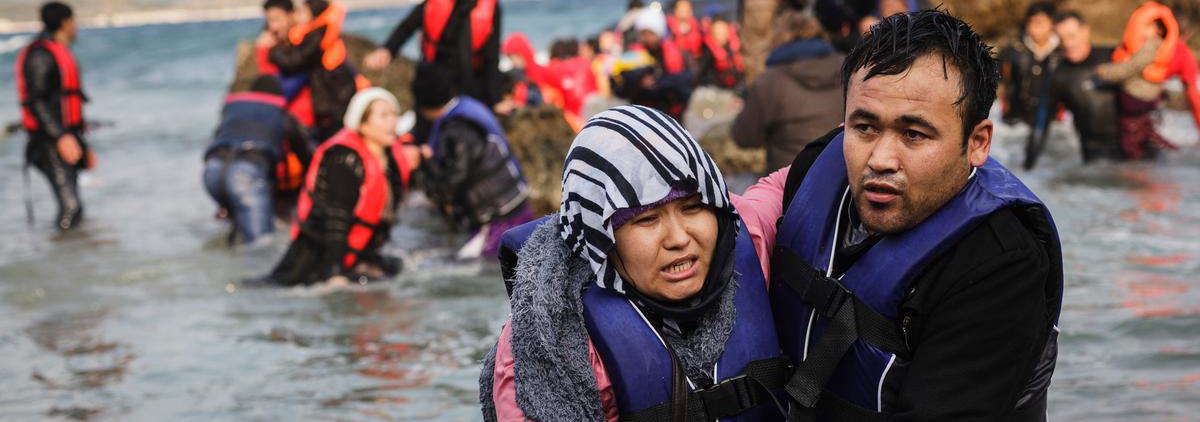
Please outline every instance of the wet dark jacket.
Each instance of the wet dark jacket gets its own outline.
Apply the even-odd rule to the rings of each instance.
[[[1071,63],[1064,59],[1060,63],[1053,74],[1050,95],[1051,104],[1061,104],[1072,113],[1076,130],[1080,138],[1081,150],[1085,162],[1098,158],[1118,158],[1118,133],[1116,100],[1119,87],[1106,83],[1095,76],[1096,66],[1111,61],[1113,47],[1093,47],[1091,54],[1081,63]]]
[[[471,32],[469,14],[476,4],[475,0],[461,0],[456,2],[436,47],[438,53],[435,58],[424,58],[449,74],[449,79],[458,89],[458,93],[468,95],[489,106],[495,105],[504,94],[500,88],[502,81],[499,69],[501,22],[501,2],[497,1],[493,18],[492,31],[477,55],[471,48]],[[383,45],[395,56],[414,34],[419,30],[423,30],[424,18],[424,1],[413,8],[405,18],[393,31]]]
[[[1018,39],[1002,50],[998,57],[1002,67],[1003,85],[1005,89],[1004,100],[1007,108],[1004,113],[1003,118],[1010,121],[1021,121],[1034,127],[1038,122],[1039,105],[1048,95],[1050,76],[1061,61],[1061,54],[1057,49],[1041,60],[1037,59],[1028,47]],[[1048,108],[1044,112],[1044,124],[1055,118],[1056,109]]]
[[[56,62],[52,53],[44,48],[34,48],[27,54],[23,69],[18,70],[24,72],[29,108],[38,124],[38,130],[29,133],[29,142],[26,147],[26,159],[31,162],[37,161],[53,150],[57,139],[66,134],[74,134],[86,150],[87,146],[83,139],[84,127],[64,127],[62,115],[62,79]],[[51,38],[50,34],[43,33],[38,36],[38,40]],[[78,164],[81,168],[86,160],[80,160]]]
[[[343,268],[343,259],[349,249],[348,240],[351,227],[356,220],[354,210],[358,201],[359,189],[364,179],[365,169],[360,157],[354,150],[343,146],[333,146],[326,151],[318,165],[317,182],[311,194],[313,206],[308,217],[300,226],[300,234],[292,243],[269,277],[273,283],[283,285],[306,285],[322,282],[335,275],[350,275],[351,269]],[[384,226],[372,239],[370,243],[359,256],[361,262],[379,265],[385,260],[378,251],[387,242],[394,215],[388,215],[385,208],[385,214],[379,223]],[[398,165],[388,150],[388,168],[386,172],[394,206],[402,200],[403,184]]]
[[[523,203],[528,193],[524,180],[512,176],[505,168],[512,159],[512,152],[506,148],[498,148],[496,142],[490,142],[487,133],[483,127],[465,118],[452,118],[444,123],[435,143],[437,147],[431,159],[425,159],[414,173],[414,182],[455,222],[473,230],[498,218],[507,216],[523,208],[518,206],[505,209],[506,205]]]
[[[807,55],[793,55],[790,61],[779,60],[760,75],[749,88],[743,109],[736,118],[731,129],[733,139],[741,147],[766,147],[768,172],[784,167],[803,149],[807,142],[820,136],[843,121],[843,97],[840,68],[845,56],[825,44],[825,49],[812,48]]]
[[[215,133],[213,141],[205,151],[206,158],[214,154],[245,153],[253,154],[264,159],[272,166],[283,158],[285,142],[288,150],[294,153],[302,164],[307,164],[311,158],[314,151],[314,147],[305,129],[291,114],[281,108],[265,104],[235,102],[224,105],[222,113],[222,120]]]
[[[294,46],[284,43],[274,46],[269,52],[269,58],[284,74],[308,73],[313,105],[313,109],[319,140],[324,140],[338,131],[342,126],[343,117],[350,100],[357,91],[355,77],[356,73],[348,60],[333,70],[326,70],[321,61],[324,53],[321,42],[325,32],[324,27],[308,33],[299,45]]]
[[[881,398],[893,412],[890,421],[1044,421],[1046,416],[1046,394],[1057,356],[1055,317],[1058,313],[1062,294],[1054,263],[1061,263],[1060,250],[1048,250],[1028,227],[1028,214],[1007,208],[995,212],[932,263],[915,280],[900,309],[904,337],[913,354],[910,363],[891,368]],[[812,143],[796,157],[788,176],[783,204],[788,204],[806,173],[836,131]],[[837,250],[835,274],[843,271],[877,242],[877,238]]]

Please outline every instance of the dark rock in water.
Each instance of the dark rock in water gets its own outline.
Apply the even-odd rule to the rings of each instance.
[[[504,126],[514,153],[520,162],[529,186],[530,198],[534,211],[540,215],[557,211],[561,196],[561,178],[565,156],[575,136],[575,132],[563,117],[562,111],[551,105],[544,104],[538,106],[519,109],[509,116],[502,116],[501,121]]]
[[[415,72],[415,61],[405,57],[398,57],[386,68],[379,70],[367,70],[363,63],[364,57],[376,48],[376,44],[365,38],[354,35],[343,35],[346,45],[349,59],[353,66],[375,86],[383,87],[395,95],[400,103],[402,112],[411,109],[413,102],[411,92],[409,87]],[[252,40],[243,40],[238,43],[236,54],[236,71],[234,79],[229,88],[230,93],[248,90],[254,78],[258,76],[258,67],[253,55],[254,49],[254,44]]]

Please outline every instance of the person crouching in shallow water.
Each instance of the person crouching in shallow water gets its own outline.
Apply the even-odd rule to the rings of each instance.
[[[485,358],[480,384],[484,420],[592,421],[639,420],[711,420],[730,417],[752,420],[783,420],[783,412],[775,405],[787,373],[770,315],[763,269],[751,233],[761,233],[762,219],[741,218],[713,161],[680,125],[660,111],[640,106],[621,106],[594,116],[575,139],[566,159],[560,213],[513,229],[504,235],[502,257],[516,258],[503,264],[511,285],[512,316],[493,351]]]
[[[297,210],[297,218],[292,227],[292,244],[270,275],[257,281],[267,284],[292,285],[307,285],[331,279],[338,282],[348,279],[361,282],[394,276],[400,269],[400,260],[384,256],[379,251],[389,238],[390,228],[396,223],[395,210],[406,189],[409,172],[416,160],[415,148],[398,144],[395,129],[399,116],[399,105],[394,96],[382,88],[368,88],[355,95],[348,106],[343,129],[317,149],[307,173]]]
[[[431,126],[422,151],[422,161],[414,176],[414,182],[452,223],[475,234],[458,251],[457,258],[462,259],[495,256],[501,234],[508,229],[530,221],[533,217],[528,198],[528,185],[502,126],[488,106],[466,95],[455,96],[453,85],[435,65],[424,63],[419,65],[411,85],[417,113]]]

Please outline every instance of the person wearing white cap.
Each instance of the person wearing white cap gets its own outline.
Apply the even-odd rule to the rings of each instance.
[[[307,174],[292,229],[292,244],[270,275],[251,284],[304,285],[325,281],[342,282],[352,280],[362,283],[392,276],[400,271],[400,260],[380,254],[380,247],[387,242],[390,229],[395,223],[395,209],[407,188],[409,174],[417,159],[417,147],[402,145],[396,129],[400,116],[400,108],[395,96],[381,88],[369,88],[357,93],[349,102],[343,122],[344,128],[317,149]]]
[[[640,42],[631,48],[653,59],[653,65],[623,71],[613,79],[619,82],[613,89],[618,96],[635,104],[647,106],[664,112],[677,120],[681,120],[692,91],[694,78],[689,69],[684,55],[675,41],[667,37],[667,24],[666,17],[660,7],[656,4],[642,9],[634,22],[634,28],[639,34]]]

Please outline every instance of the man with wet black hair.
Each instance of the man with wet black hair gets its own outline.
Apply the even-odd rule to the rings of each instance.
[[[82,206],[77,180],[79,171],[94,166],[94,156],[83,139],[86,127],[82,112],[82,104],[88,100],[82,89],[79,66],[69,48],[76,38],[76,23],[70,6],[59,2],[49,2],[42,6],[40,15],[45,29],[18,54],[16,68],[16,84],[23,116],[22,123],[30,138],[26,148],[26,168],[31,165],[41,172],[50,183],[58,204],[58,214],[54,223],[61,230],[69,230],[82,219]],[[32,221],[32,204],[27,204],[27,212]]]
[[[994,127],[987,114],[995,98],[999,72],[990,47],[966,23],[940,10],[928,10],[891,15],[872,27],[843,62],[842,77],[845,95],[844,125],[808,146],[791,165],[747,190],[746,198],[764,204],[758,216],[747,210],[742,217],[779,222],[776,233],[767,228],[759,239],[772,248],[770,293],[780,344],[797,368],[786,389],[793,420],[856,421],[1040,421],[1046,417],[1046,394],[1056,358],[1057,320],[1061,304],[1063,258],[1048,208],[1007,169],[988,157]]]

